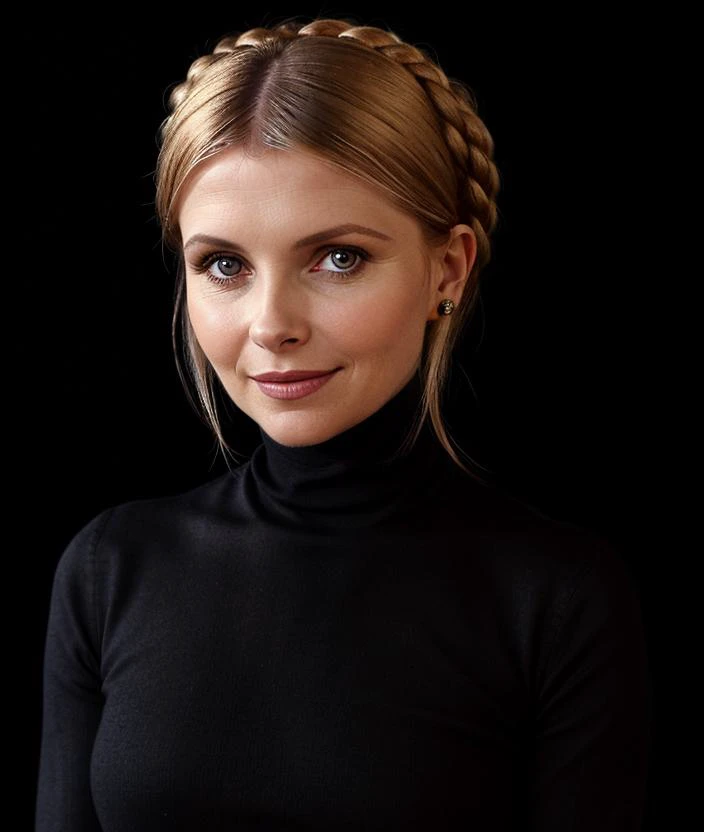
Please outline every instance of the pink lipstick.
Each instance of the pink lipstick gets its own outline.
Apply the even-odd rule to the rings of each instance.
[[[263,393],[271,398],[289,400],[298,399],[309,395],[324,386],[340,368],[329,371],[321,370],[277,372],[265,373],[252,377]]]

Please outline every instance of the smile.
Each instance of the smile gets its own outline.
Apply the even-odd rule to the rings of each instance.
[[[268,373],[252,377],[262,392],[270,398],[288,400],[299,399],[314,393],[325,385],[337,372],[341,368],[337,368],[331,371],[305,371],[285,373]]]

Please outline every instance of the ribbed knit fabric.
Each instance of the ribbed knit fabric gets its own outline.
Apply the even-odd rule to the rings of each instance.
[[[549,518],[497,489],[477,482],[454,465],[426,428],[411,453],[393,457],[412,420],[420,390],[417,378],[366,421],[318,446],[287,448],[266,435],[247,463],[184,494],[127,502],[104,510],[75,534],[56,568],[45,648],[43,723],[36,821],[36,832],[138,832],[232,830],[448,830],[566,832],[634,832],[641,829],[650,743],[650,679],[639,595],[628,567],[611,545],[593,532]]]

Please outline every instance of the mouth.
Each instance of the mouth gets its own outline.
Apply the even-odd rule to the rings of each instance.
[[[271,398],[289,400],[302,398],[316,392],[326,384],[341,368],[339,367],[329,371],[325,370],[295,371],[265,373],[251,377],[257,384],[262,393]]]
[[[321,377],[337,371],[340,368],[336,368],[330,371],[328,370],[308,370],[264,373],[252,377],[255,381],[281,383],[286,383],[307,380],[313,378]]]

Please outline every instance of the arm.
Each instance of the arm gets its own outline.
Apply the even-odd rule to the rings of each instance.
[[[100,637],[97,618],[95,589],[96,547],[107,517],[105,512],[93,519],[72,539],[59,560],[54,576],[45,644],[43,676],[43,712],[36,810],[36,832],[100,832],[101,828],[94,810],[89,781],[91,754],[102,711],[100,667]]]
[[[640,598],[631,574],[618,554],[606,548],[578,577],[554,613],[553,626],[554,639],[547,654],[546,667],[540,681],[536,728],[536,765],[534,787],[534,826],[542,832],[640,832],[643,823],[651,725],[652,692]]]

